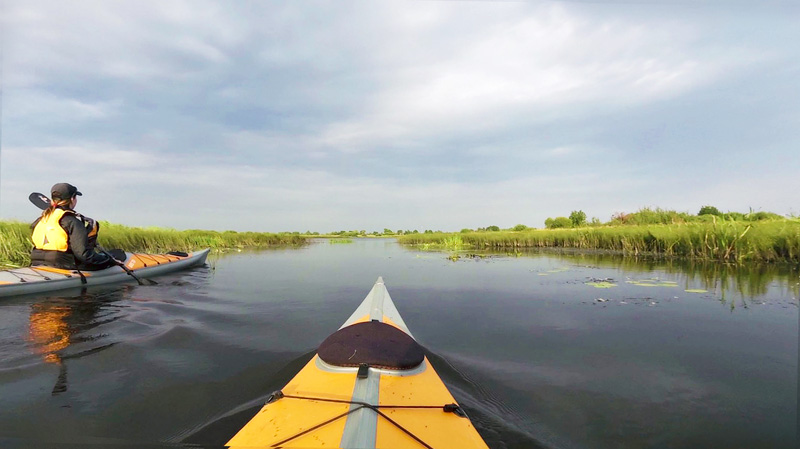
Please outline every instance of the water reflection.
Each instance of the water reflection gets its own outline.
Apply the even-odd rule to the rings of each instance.
[[[774,266],[734,266],[601,255],[531,252],[515,257],[497,253],[450,263],[445,252],[421,255],[386,240],[366,239],[347,245],[314,244],[299,250],[232,253],[220,258],[214,271],[206,268],[159,279],[156,287],[125,286],[81,295],[79,291],[3,301],[0,338],[0,434],[18,436],[22,445],[36,448],[44,437],[74,445],[113,441],[133,447],[167,445],[220,447],[258,411],[264,395],[282,387],[301,369],[319,343],[346,318],[378,274],[385,276],[395,301],[417,337],[427,346],[436,370],[492,447],[519,448],[552,447],[706,447],[795,448],[797,365],[797,268]],[[590,280],[617,284],[607,290],[585,285]],[[726,311],[734,298],[737,314]],[[752,308],[745,312],[740,295]]]
[[[105,290],[94,290],[90,293],[84,292],[75,297],[51,297],[31,305],[27,338],[32,352],[42,357],[43,362],[58,365],[59,373],[52,391],[53,396],[68,390],[67,360],[86,356],[108,348],[116,343],[108,341],[108,335],[98,331],[98,327],[121,318],[119,311],[124,306],[116,303],[125,297],[129,286],[120,286]]]

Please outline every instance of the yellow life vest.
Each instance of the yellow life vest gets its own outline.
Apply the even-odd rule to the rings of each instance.
[[[67,232],[59,224],[60,219],[67,213],[75,214],[73,211],[56,208],[48,217],[40,220],[34,228],[32,235],[33,244],[36,249],[65,252],[69,249]]]

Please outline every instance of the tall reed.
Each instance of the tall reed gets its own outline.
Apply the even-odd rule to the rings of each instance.
[[[0,265],[12,267],[24,266],[30,264],[30,252],[32,245],[30,242],[31,229],[29,224],[15,221],[0,221]]]
[[[473,248],[509,249],[514,248],[564,248],[609,250],[629,255],[649,254],[671,257],[682,257],[733,262],[756,261],[782,261],[800,263],[800,223],[796,220],[773,220],[756,222],[718,221],[707,223],[685,223],[670,225],[626,226],[614,226],[566,229],[458,233],[463,242]],[[398,235],[398,241],[405,244],[442,245],[456,233]]]

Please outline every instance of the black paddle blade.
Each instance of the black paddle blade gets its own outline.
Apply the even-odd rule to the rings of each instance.
[[[150,286],[157,285],[157,282],[145,278],[141,278],[134,274],[131,270],[127,269],[124,265],[120,264],[116,264],[119,266],[130,276],[137,281],[140,286]]]
[[[34,192],[29,195],[29,201],[39,208],[43,210],[47,209],[51,204],[51,200],[46,195],[36,192]]]

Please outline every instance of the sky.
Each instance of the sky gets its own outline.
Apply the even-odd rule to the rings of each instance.
[[[430,230],[454,231],[480,227],[544,226],[544,220],[580,210],[605,222],[616,213],[656,207],[692,213],[709,204],[723,211],[765,211],[800,215],[800,2],[729,0],[512,1],[272,0],[226,2],[169,0],[160,2],[0,0],[0,219],[32,221],[40,212],[27,201],[30,192],[48,193],[53,183],[71,182],[83,193],[75,209],[90,217],[131,226],[247,231]]]

